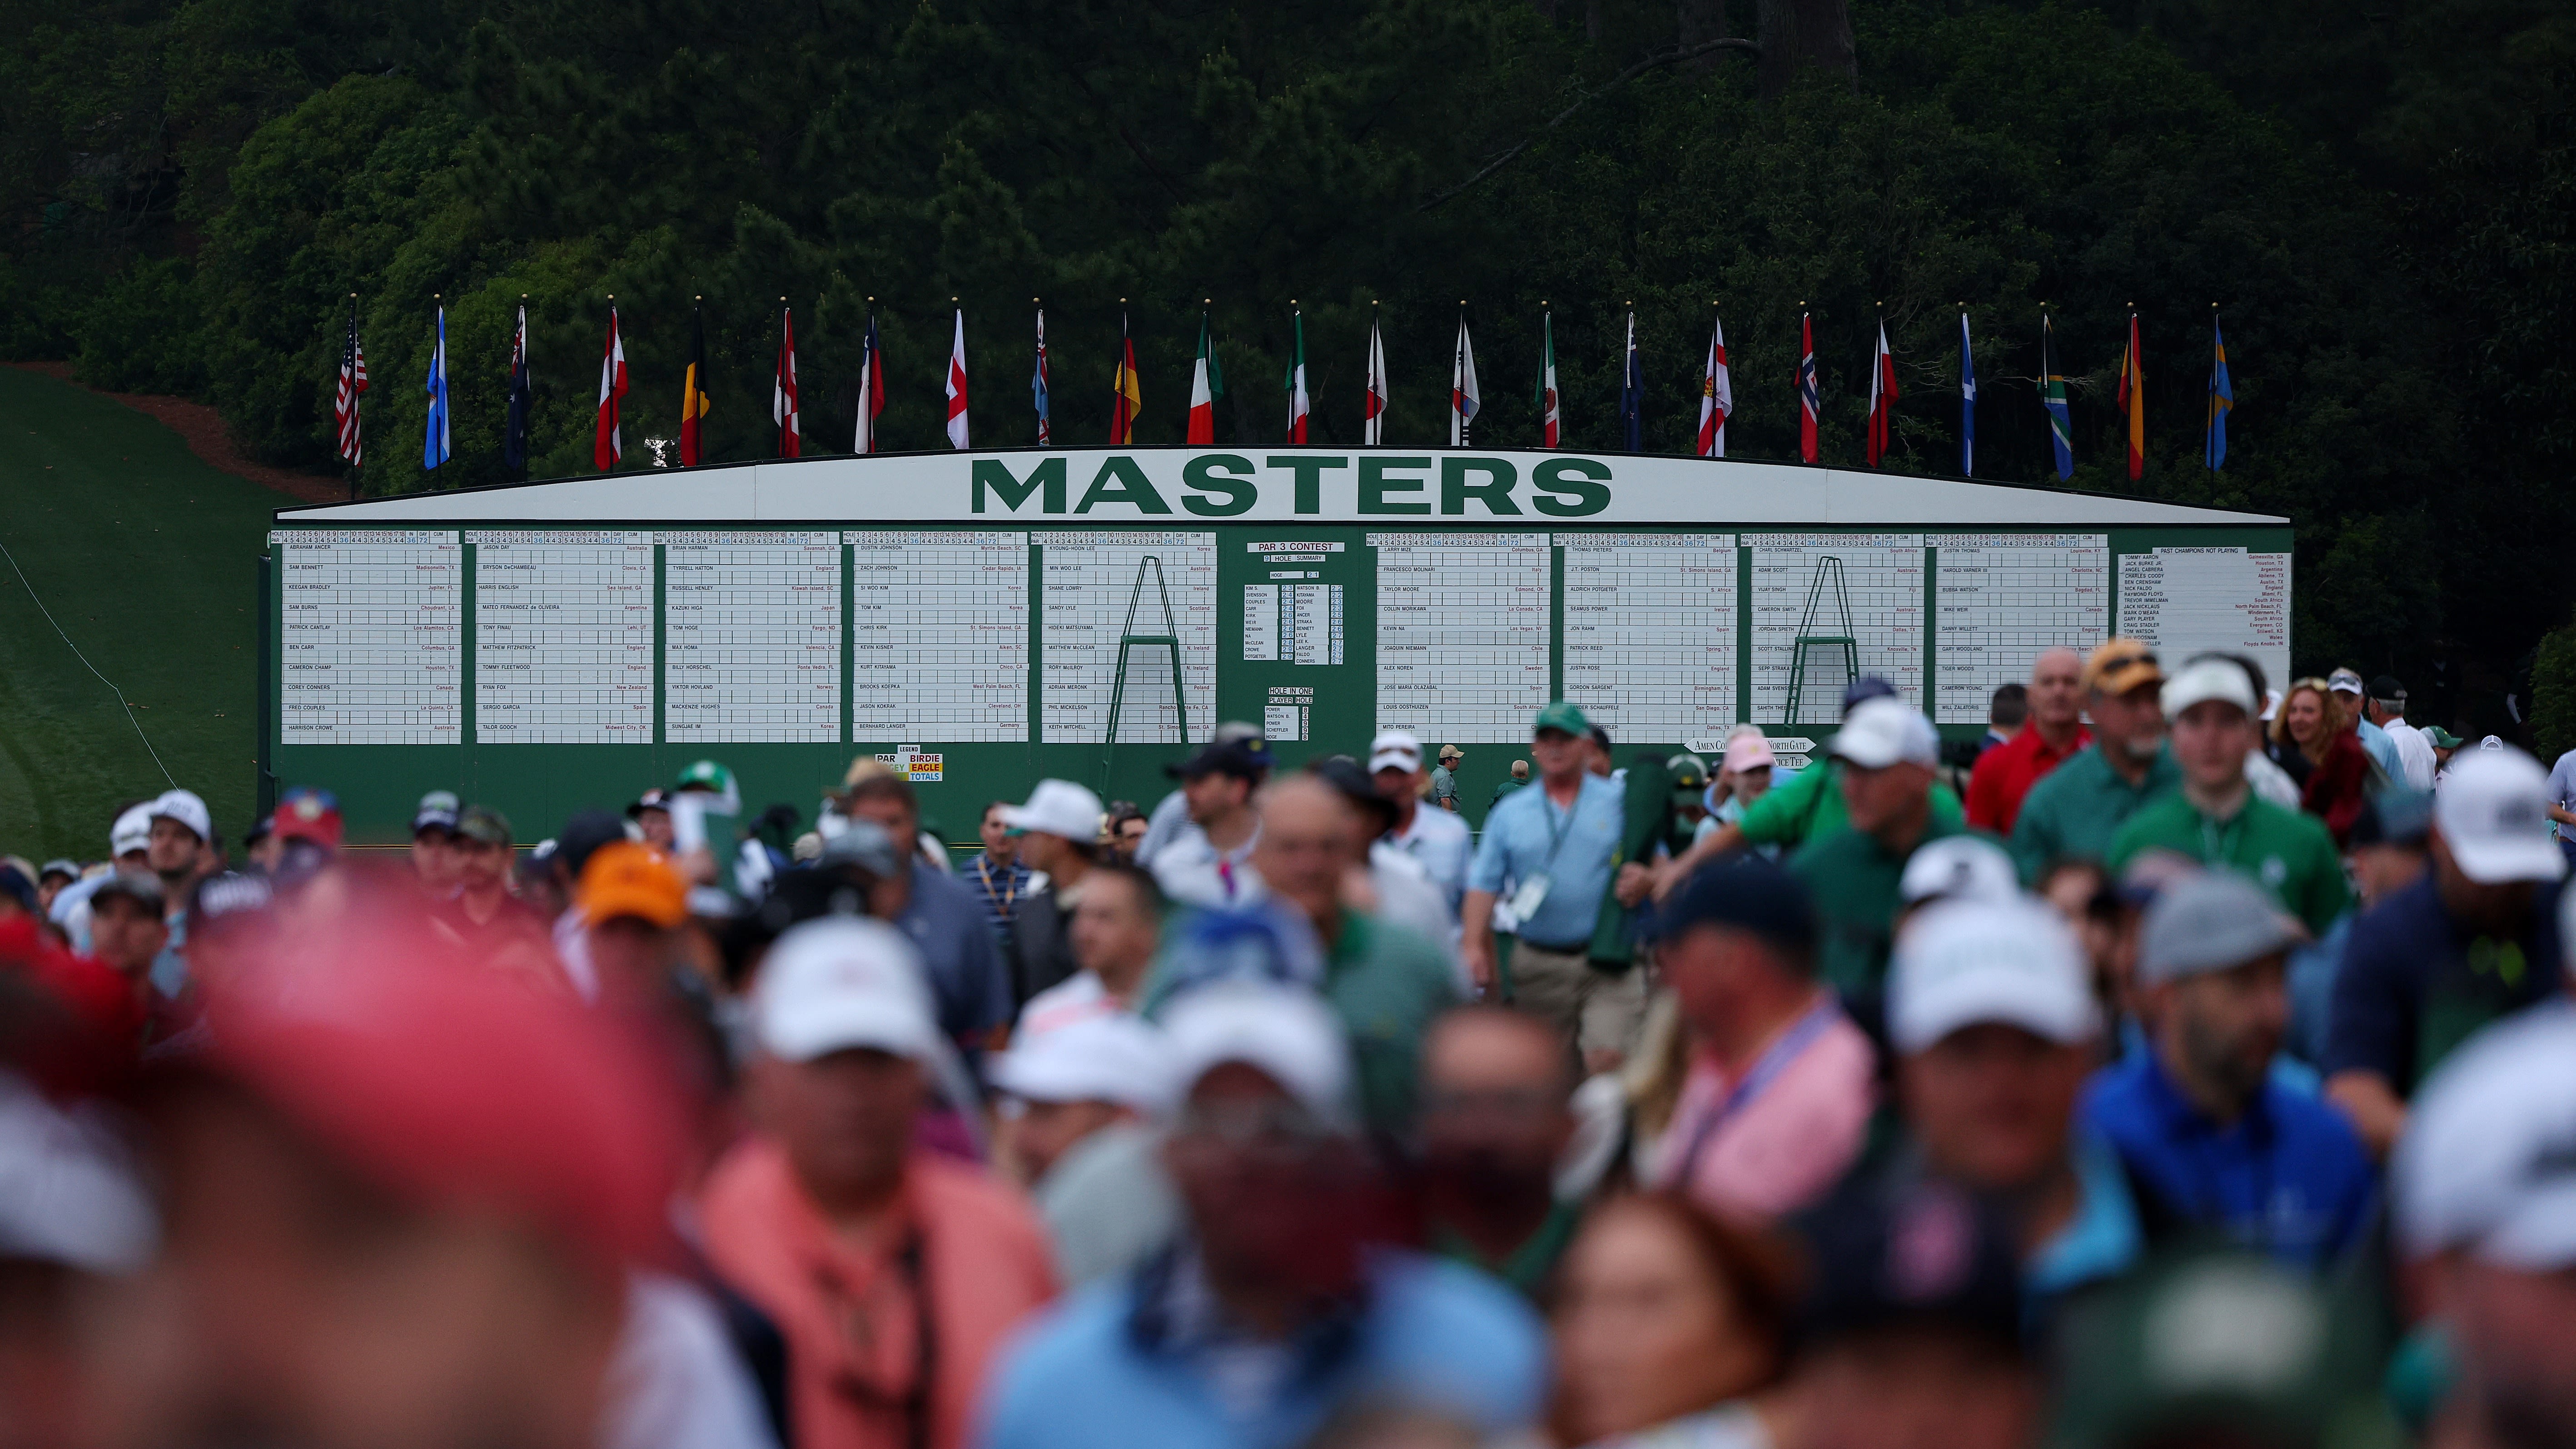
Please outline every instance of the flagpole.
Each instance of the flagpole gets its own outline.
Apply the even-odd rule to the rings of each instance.
[[[347,342],[343,352],[348,358],[343,365],[349,374],[347,384],[350,388],[349,405],[352,420],[360,419],[359,397],[354,380],[358,292],[352,291],[349,295]],[[348,499],[353,503],[358,499],[360,487],[359,474],[363,458],[362,423],[358,433],[360,444],[358,457],[349,460],[348,483]]]
[[[1453,397],[1451,406],[1456,435],[1452,445],[1462,447],[1470,446],[1468,421],[1463,409],[1463,390],[1467,339],[1465,317],[1466,299],[1461,299],[1459,306],[1459,327],[1456,355],[1453,361]]]

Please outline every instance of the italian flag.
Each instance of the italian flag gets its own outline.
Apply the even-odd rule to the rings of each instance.
[[[1552,312],[1543,312],[1543,362],[1537,401],[1542,420],[1542,448],[1552,450],[1559,446],[1560,413],[1558,384],[1552,337]]]
[[[1290,444],[1303,445],[1308,441],[1308,422],[1310,410],[1305,351],[1302,332],[1302,310],[1293,315],[1294,339],[1293,360],[1283,384],[1289,399],[1287,438]]]
[[[1213,403],[1223,392],[1222,373],[1213,354],[1208,315],[1203,312],[1202,332],[1193,371],[1192,391],[1187,424],[1187,442],[1194,445],[1213,444]]]

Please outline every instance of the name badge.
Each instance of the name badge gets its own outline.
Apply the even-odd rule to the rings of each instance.
[[[1523,880],[1509,902],[1510,909],[1521,922],[1526,923],[1538,910],[1548,895],[1551,883],[1548,876],[1542,874],[1529,877]]]

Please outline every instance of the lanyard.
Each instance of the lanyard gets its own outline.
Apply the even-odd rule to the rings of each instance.
[[[1560,826],[1553,802],[1547,796],[1542,782],[1541,806],[1550,834],[1549,849],[1538,870],[1538,874],[1547,876],[1566,835],[1570,833],[1574,818],[1580,807],[1583,786],[1578,784],[1575,799],[1564,811],[1564,822]]]
[[[1718,1130],[1761,1095],[1840,1014],[1834,999],[1828,993],[1756,1060],[1711,1112],[1699,1121],[1670,1181],[1686,1192],[1697,1171],[1699,1160]]]
[[[1006,888],[999,896],[999,908],[1006,917],[1011,912],[1019,882],[1017,867],[1006,873]],[[994,895],[989,856],[980,854],[977,858],[979,877],[989,898]]]

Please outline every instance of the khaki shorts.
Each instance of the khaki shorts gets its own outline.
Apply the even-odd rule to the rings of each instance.
[[[1520,1008],[1554,1023],[1580,1053],[1610,1050],[1625,1055],[1634,1051],[1641,1036],[1647,1001],[1647,969],[1642,962],[1615,977],[1593,969],[1584,953],[1553,951],[1521,939],[1509,958],[1513,1000]]]

